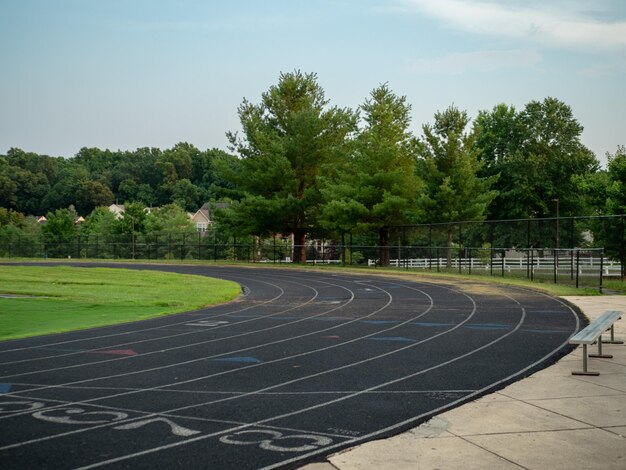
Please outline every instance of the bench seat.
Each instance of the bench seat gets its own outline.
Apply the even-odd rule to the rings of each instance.
[[[587,357],[613,358],[612,355],[603,354],[602,349],[602,343],[623,344],[623,341],[615,341],[614,336],[614,323],[623,316],[621,311],[606,311],[582,330],[577,333],[569,339],[569,344],[579,344],[583,345],[583,371],[573,371],[572,375],[599,375],[599,372],[589,371],[587,368]],[[598,354],[587,354],[587,346],[596,342],[598,345]],[[611,341],[603,341],[602,336],[608,329],[611,333]]]

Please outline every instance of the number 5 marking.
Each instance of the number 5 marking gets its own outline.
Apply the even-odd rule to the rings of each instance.
[[[132,430],[137,429],[151,423],[158,422],[163,422],[169,425],[172,433],[177,436],[184,437],[193,436],[191,435],[199,434],[201,431],[192,430],[178,425],[170,420],[166,418],[158,417],[154,417],[156,418],[147,419],[118,426],[114,427],[114,429],[119,430]]]

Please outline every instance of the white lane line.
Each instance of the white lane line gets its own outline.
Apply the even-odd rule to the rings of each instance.
[[[165,413],[176,412],[195,408],[228,401],[254,395],[271,390],[312,378],[324,375],[382,358],[427,342],[455,330],[471,319],[477,313],[477,306],[473,298],[461,292],[458,292],[470,300],[473,306],[472,311],[467,318],[456,326],[448,330],[432,336],[417,343],[369,358],[351,363],[296,379],[278,384],[238,396],[219,399],[203,403],[185,406],[165,411]],[[130,421],[136,421],[137,417],[133,419],[120,420],[112,424],[100,425],[50,436],[39,438],[26,442],[18,443],[5,447],[0,448],[2,450],[13,448],[57,438],[89,431],[100,428],[114,426]],[[417,317],[427,314],[433,308],[434,304],[433,299],[426,293],[418,289],[408,288],[422,293],[429,298],[430,302],[429,308]],[[332,403],[365,393],[365,390],[354,394],[333,400],[327,403]],[[391,304],[393,298],[390,293],[381,288],[376,287],[386,293],[390,297],[387,306]],[[82,404],[90,402],[94,400],[85,400],[75,404]],[[155,417],[160,415],[160,413],[155,413],[147,417]],[[416,319],[412,318],[403,323],[410,323]],[[365,337],[348,341],[353,342],[365,338]],[[331,346],[323,349],[331,349],[337,346]],[[380,333],[376,332],[366,336],[371,336]],[[279,362],[285,359],[280,359],[272,362]],[[59,407],[48,407],[47,410]],[[196,381],[198,379],[194,379],[186,382]],[[119,395],[127,395],[134,392],[132,392]],[[250,424],[255,425],[265,421]],[[309,408],[312,409],[318,408],[315,406]],[[305,355],[310,353],[304,353],[299,355]],[[259,365],[247,366],[254,367]],[[386,308],[385,306],[379,310]],[[226,430],[229,432],[234,430]],[[270,363],[269,361],[263,364]],[[373,390],[379,387],[374,387]],[[448,289],[453,291],[455,289]],[[396,328],[396,326],[389,329]],[[286,415],[280,416],[285,417]]]
[[[137,387],[115,387],[93,386],[55,386],[56,389],[65,390],[126,391],[150,391],[174,394],[178,393],[185,394],[210,395],[240,395],[248,392],[242,390],[227,391],[219,390],[200,390],[171,388],[167,390],[161,389],[156,390]],[[417,394],[440,393],[470,393],[476,391],[475,389],[447,389],[425,390],[406,390],[391,390],[370,392],[373,394]],[[259,393],[259,395],[317,395],[350,394],[355,393],[359,390],[311,390],[309,391],[287,392],[275,392]],[[46,384],[26,383],[14,383],[11,385],[34,387],[46,387]],[[14,393],[16,398],[28,398],[34,400],[40,400],[39,398],[25,397],[22,395],[27,391],[16,391]],[[69,401],[57,400],[51,400],[66,403],[70,403]],[[48,402],[52,399],[44,399]],[[92,405],[95,406],[105,406],[103,405]]]
[[[482,349],[500,340],[516,331],[523,320],[522,318],[517,328],[499,338],[484,346],[476,349],[468,353],[457,357],[438,366],[435,366],[430,368],[394,381],[384,384],[362,391],[361,391],[353,395],[359,395],[383,386],[408,378],[424,373],[442,365],[444,365],[453,362]],[[309,378],[313,376],[317,376],[321,375],[338,370],[353,366],[357,364],[370,361],[380,357],[395,353],[401,350],[407,349],[415,346],[413,343],[412,345],[405,347],[395,351],[390,352],[374,358],[370,358],[353,364],[349,364],[344,366],[329,370],[307,377],[305,377],[291,381],[285,384],[278,384],[274,386],[263,389],[256,392],[252,392],[246,395],[252,395],[256,393],[261,392],[265,390],[279,387],[284,386],[287,384],[292,383]],[[436,335],[426,340],[422,341],[423,342],[429,341],[448,332],[458,328],[468,321],[475,314],[476,310],[476,305],[472,298],[463,293],[471,300],[474,305],[474,309],[471,315],[463,322],[458,325],[454,328],[450,330]],[[349,398],[350,397],[344,397],[328,402],[327,404],[333,403],[339,401]],[[181,408],[186,409],[192,408],[198,406],[203,406],[207,404],[199,404]],[[313,409],[319,407],[319,406],[315,406],[307,409],[296,412],[295,414],[305,411],[309,409]],[[288,415],[280,415],[282,416],[267,419],[279,419]],[[230,400],[228,399],[221,399],[214,402],[220,402]],[[260,423],[254,423],[247,425],[247,427],[258,424]],[[173,411],[180,411],[181,409],[170,410]],[[230,432],[233,430],[228,430],[226,432]],[[47,437],[42,439],[47,440]],[[408,321],[414,321],[412,319]]]
[[[269,285],[276,288],[280,291],[279,295],[273,298],[248,307],[217,315],[207,316],[207,319],[226,316],[253,308],[262,305],[273,302],[284,295],[284,291],[277,285],[252,277],[241,275],[241,272],[235,271],[235,275],[227,268],[216,269],[209,267],[201,267],[206,271],[201,274],[188,270],[184,270],[185,266],[174,266],[182,269],[179,274],[188,274],[201,275],[209,277],[216,277],[232,281],[240,284],[244,290],[246,297],[251,293],[250,287],[239,281],[242,279]],[[20,348],[16,348],[7,350],[0,350],[0,354],[4,353],[27,350],[35,350],[47,347],[97,339],[126,335],[141,332],[163,329],[172,326],[183,324],[190,320],[180,322],[170,323],[165,325],[124,332],[77,339]],[[105,263],[99,263],[105,267],[121,268],[121,265],[108,265]],[[97,328],[100,329],[113,328],[120,325],[110,325]],[[187,312],[181,312],[181,315],[190,314],[203,310],[203,309]],[[108,348],[123,345],[129,343],[119,343],[121,344],[106,346]],[[45,357],[50,358],[62,357],[66,355],[58,355]],[[46,358],[34,358],[23,361],[37,360]],[[0,363],[0,365],[15,363],[16,362]],[[213,274],[213,270],[218,271]]]
[[[222,353],[210,356],[205,356],[190,360],[153,368],[107,376],[65,383],[59,385],[66,385],[90,382],[94,381],[144,373],[152,371],[175,367],[225,356],[295,339],[300,337],[312,335],[345,325],[357,320],[354,320],[321,330],[313,331],[301,336],[291,337],[269,343],[265,343],[238,350],[232,350]],[[350,292],[351,296],[345,304],[322,312],[315,315],[261,329],[220,338],[160,350],[142,354],[141,357],[168,352],[174,350],[212,343],[234,338],[281,328],[317,317],[325,315],[341,308],[351,303],[354,299],[354,293],[348,289],[343,287]],[[89,363],[60,367],[48,370],[38,371],[36,372],[48,372],[81,367],[94,364],[94,361]],[[3,378],[30,375],[36,374],[34,372],[26,372],[0,378]],[[109,362],[115,360],[130,359],[138,356],[126,356],[118,359],[99,361],[95,363]],[[47,387],[25,391],[32,391],[58,387],[58,385],[51,385]],[[279,312],[284,313],[299,306]],[[309,302],[314,301],[313,297]]]
[[[84,366],[124,360],[128,360],[139,357],[145,357],[153,354],[157,354],[190,347],[223,341],[243,336],[255,334],[287,326],[296,323],[323,316],[347,305],[354,300],[354,292],[342,285],[321,281],[316,281],[325,284],[329,287],[344,289],[350,293],[350,297],[346,303],[337,307],[312,316],[301,318],[289,323],[282,323],[275,326],[213,339],[149,352],[143,353],[141,355],[117,357],[113,358],[46,369],[42,369],[16,374],[1,376],[0,379],[15,377],[68,369],[84,367]],[[224,326],[240,325],[240,324],[278,316],[288,311],[296,309],[309,303],[315,299],[311,299],[305,303],[268,315],[252,318],[238,322],[234,322]],[[145,340],[130,342],[106,346],[109,348],[152,341],[198,333],[196,330],[191,333],[173,335]],[[99,350],[85,351],[63,355],[48,356],[48,358],[56,358],[69,355],[82,354],[86,352],[97,352]],[[228,313],[228,315],[257,307],[255,305],[247,308]],[[307,287],[316,290],[311,287],[300,283],[291,282],[299,285]],[[212,331],[219,330],[219,326],[212,329]],[[290,282],[289,280],[280,279],[284,282]],[[340,324],[335,326],[338,327],[343,326]],[[219,316],[214,316],[210,318],[216,318]],[[40,358],[32,360],[39,360]]]
[[[568,339],[541,358],[521,370],[514,373],[504,378],[494,382],[466,396],[437,408],[387,427],[359,437],[350,441],[329,446],[294,458],[281,461],[281,462],[264,467],[258,470],[271,470],[294,463],[301,460],[321,454],[326,454],[335,449],[342,447],[350,447],[404,427],[453,408],[505,383],[519,377],[548,359],[554,355],[555,353],[568,345]],[[579,327],[579,319],[574,309],[561,300],[539,292],[533,291],[560,303],[568,309],[575,319],[576,327],[577,331]]]
[[[285,294],[284,290],[279,286],[265,281],[256,281],[279,289],[279,294],[273,298],[267,300],[260,303],[256,303],[243,308],[230,311],[216,315],[209,315],[205,314],[198,318],[175,322],[155,327],[141,329],[106,335],[95,336],[40,345],[0,351],[0,354],[4,353],[28,350],[40,350],[52,346],[56,346],[85,341],[96,340],[107,338],[127,335],[149,331],[160,330],[179,325],[183,325],[191,321],[206,319],[208,320],[231,315],[269,304],[271,304],[280,298]],[[200,333],[197,331],[189,331],[182,334],[170,335],[131,342],[127,342],[104,346],[91,351],[117,347],[129,344],[134,344],[195,334]],[[53,355],[0,363],[0,365],[5,365],[36,361],[47,359],[54,359],[79,354],[83,354],[90,351],[86,350],[64,354]],[[116,325],[105,326],[100,328],[116,327],[120,324]],[[183,315],[190,312],[182,312],[181,315]],[[246,279],[242,276],[241,279]]]
[[[377,313],[391,303],[389,302],[382,308],[374,311],[368,314],[350,321],[328,328],[311,332],[297,336],[293,336],[279,340],[238,350],[233,350],[220,354],[209,356],[204,356],[200,358],[158,367],[108,376],[94,378],[54,385],[33,389],[20,391],[20,393],[24,393],[55,388],[59,386],[64,386],[90,382],[144,373],[184,365],[191,363],[251,350],[276,344],[290,341],[340,327],[344,325],[350,324],[373,315]],[[213,376],[236,372],[251,367],[266,365],[277,361],[266,361],[266,362],[219,373],[204,378],[208,378]],[[315,316],[323,315],[344,307],[340,306],[325,311]],[[351,298],[344,306],[353,301],[354,297],[354,293],[346,287],[342,287],[351,293]],[[297,323],[297,321],[264,329],[265,330],[275,329],[288,324]],[[295,356],[285,356],[278,361],[288,360]],[[168,385],[174,385],[189,382],[175,382]],[[10,417],[10,415],[0,416],[0,420]],[[337,347],[346,343],[337,343]],[[319,350],[311,350],[310,354]],[[4,396],[12,396],[10,392]],[[195,381],[196,379],[190,380]]]
[[[102,461],[81,467],[77,470],[85,470],[123,461],[153,453],[196,442],[228,433],[236,431],[303,413],[346,400],[362,394],[368,391],[374,390],[406,380],[447,365],[474,354],[479,351],[491,346],[517,331],[521,326],[526,316],[526,310],[521,306],[522,312],[519,322],[515,328],[509,332],[478,348],[439,364],[405,376],[364,390],[353,395],[342,397],[323,403],[311,406],[298,410],[258,421],[242,427],[224,430],[214,433],[184,440],[178,442],[149,449]],[[305,456],[300,456],[295,458],[282,461],[279,463],[264,468],[266,469],[274,468],[306,458]],[[307,454],[307,456],[315,455],[325,452],[334,447],[345,446],[346,442],[331,446],[327,446],[314,452]],[[355,442],[364,439],[361,437],[353,440]],[[405,349],[416,346],[411,345],[401,349]],[[446,333],[443,333],[433,336],[434,338]],[[474,314],[476,310],[476,305],[474,302]],[[455,329],[462,325],[461,322]]]
[[[355,295],[348,289],[339,285],[332,285],[348,291],[351,295],[345,304],[333,309],[308,317],[301,318],[296,321],[275,326],[198,342],[186,344],[169,348],[146,352],[136,356],[129,356],[82,363],[45,369],[41,369],[9,375],[0,376],[0,380],[8,378],[82,367],[91,365],[132,359],[138,356],[144,357],[155,354],[228,340],[234,338],[263,332],[327,314],[351,302]],[[192,334],[205,334],[203,330],[192,330],[177,334],[104,346],[97,349],[88,350],[37,358],[9,362],[0,364],[14,364],[22,362],[30,362],[45,359],[56,359],[60,357],[90,353],[96,353],[104,349],[119,347],[180,337]],[[291,283],[307,287],[315,292],[314,296],[307,301],[269,315],[255,316],[245,320],[219,325],[212,328],[212,332],[228,327],[237,326],[246,323],[253,322],[279,316],[285,313],[305,306],[314,302],[320,293],[314,288],[300,283]],[[253,305],[246,308],[230,312],[228,315],[259,307],[259,305]],[[182,324],[186,325],[200,320],[187,320]],[[224,315],[216,315],[207,318],[218,318]],[[261,306],[268,303],[264,302]]]
[[[159,416],[184,420],[195,421],[207,424],[228,425],[234,425],[238,426],[250,424],[248,422],[210,418],[196,416],[182,415],[171,413],[159,413]],[[135,419],[145,419],[155,415],[151,412],[129,408],[97,404],[91,404],[90,407],[108,411],[132,413],[143,415]],[[346,434],[337,434],[321,431],[307,430],[281,426],[268,426],[258,426],[273,429],[294,432],[302,432],[318,434],[326,436],[341,438],[346,438]],[[65,406],[74,406],[71,401],[52,399],[46,399],[46,401],[59,403]],[[123,421],[119,420],[111,424],[115,425]],[[21,397],[30,400],[34,399],[30,397]],[[37,408],[38,412],[42,408]]]
[[[165,388],[169,386],[194,382],[205,379],[237,372],[250,368],[262,366],[291,359],[295,357],[303,356],[317,352],[330,349],[360,340],[357,338],[346,342],[298,354],[298,355],[286,357],[258,364],[254,364],[236,369],[213,374],[180,382],[144,389],[138,392],[133,391],[115,394],[82,401],[72,402],[71,405],[80,405],[89,404],[95,401],[134,394],[152,390]],[[29,444],[67,435],[99,428],[106,426],[102,425],[83,429],[36,439],[23,443],[12,444],[11,447]],[[392,303],[393,297],[387,292],[389,298],[387,303],[382,307],[369,314],[368,316],[373,315],[385,309]],[[28,414],[28,411],[4,415],[0,419],[6,419],[21,415]],[[432,298],[428,294],[424,293],[430,300],[430,305],[427,310],[417,316],[425,315],[433,306]],[[203,406],[217,401],[216,400],[196,405],[191,405],[191,409],[197,406]],[[290,383],[290,381],[273,386],[267,389],[277,388]],[[46,411],[60,408],[63,406],[59,405],[45,408]],[[164,412],[174,411],[173,412],[189,408],[189,406],[165,411]],[[307,376],[312,377],[323,374],[324,372]],[[240,396],[245,397],[251,394],[247,393]],[[405,323],[415,320],[413,318],[406,321]],[[119,420],[118,424],[128,420]],[[8,449],[9,447],[2,447],[1,449]],[[26,393],[29,391],[23,391],[19,393]],[[298,337],[288,338],[291,339],[297,339]],[[55,387],[45,387],[49,389]],[[285,339],[278,342],[286,341]],[[371,334],[379,334],[377,332]],[[302,380],[308,377],[303,377]],[[308,334],[301,336],[308,336]],[[386,292],[382,289],[379,290]]]

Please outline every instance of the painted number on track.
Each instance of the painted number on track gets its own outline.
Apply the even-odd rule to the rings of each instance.
[[[249,430],[242,431],[221,437],[220,440],[222,443],[235,445],[258,445],[259,448],[270,451],[283,452],[301,452],[314,450],[332,443],[332,439],[322,436],[306,434],[299,434],[285,435],[277,431],[263,430]],[[290,445],[290,441],[297,441]]]
[[[185,325],[190,326],[212,327],[218,326],[230,323],[227,321],[217,321],[205,320],[201,320],[192,323],[188,323]]]

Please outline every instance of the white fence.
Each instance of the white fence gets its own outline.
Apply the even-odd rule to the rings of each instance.
[[[621,264],[608,258],[592,257],[558,257],[556,268],[558,272],[566,272],[575,271],[577,265],[580,273],[592,271],[599,271],[602,265],[603,275],[621,275]],[[534,272],[546,270],[554,272],[555,257],[536,257],[532,258],[520,257],[494,257],[492,261],[494,270],[504,270],[508,272],[532,269]],[[447,258],[408,258],[406,259],[390,259],[390,266],[394,267],[424,269],[441,269],[447,267]],[[451,268],[459,270],[459,262],[461,269],[482,270],[491,270],[490,258],[451,258]],[[372,267],[377,265],[378,260],[368,259],[368,266]]]

